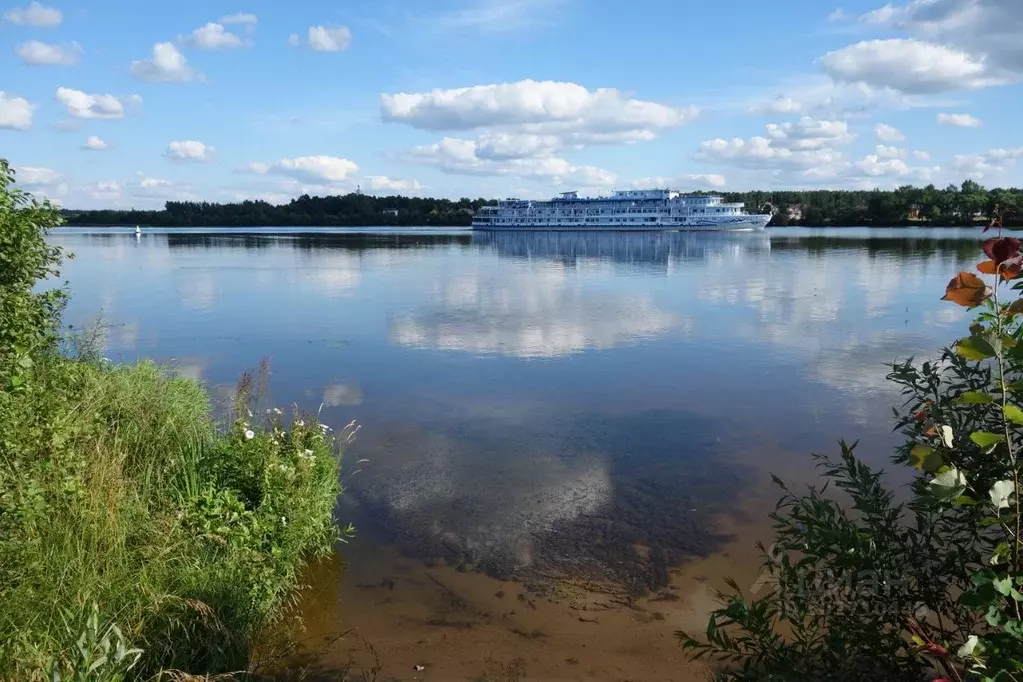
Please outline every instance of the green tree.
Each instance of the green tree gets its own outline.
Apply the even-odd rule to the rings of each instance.
[[[58,277],[62,254],[60,249],[47,244],[45,237],[48,230],[61,224],[60,213],[46,201],[41,202],[14,186],[14,173],[6,160],[0,159],[0,390],[15,390],[20,387],[24,371],[31,367],[34,357],[53,348],[59,340],[60,315],[66,300],[66,290],[59,288],[35,291],[37,281]]]

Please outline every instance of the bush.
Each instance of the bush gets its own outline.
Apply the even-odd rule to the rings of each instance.
[[[296,412],[287,427],[277,409],[256,420],[250,380],[241,382],[236,421],[221,431],[213,419],[208,394],[198,382],[174,377],[149,361],[126,367],[72,359],[58,353],[62,292],[35,293],[33,275],[55,273],[61,254],[45,245],[45,229],[57,223],[53,209],[1,185],[3,259],[23,273],[0,280],[4,332],[0,350],[0,377],[7,382],[0,394],[0,633],[0,679],[146,679],[166,668],[199,674],[244,670],[249,664],[249,645],[295,600],[300,572],[309,560],[328,555],[341,535],[332,517],[339,486],[339,452],[356,431],[351,425],[335,437],[328,428]],[[11,178],[3,163],[0,178]]]
[[[711,617],[703,640],[677,632],[684,649],[695,658],[706,656],[723,664],[717,674],[727,680],[1023,680],[1023,565],[1020,499],[1017,495],[1023,430],[1023,304],[1010,293],[1022,288],[1023,258],[1018,240],[1001,236],[983,243],[989,259],[977,265],[981,273],[993,275],[992,287],[971,272],[961,272],[948,284],[945,300],[980,310],[967,336],[945,350],[937,362],[894,364],[889,378],[901,387],[906,402],[895,413],[898,428],[907,440],[894,454],[894,462],[915,471],[907,502],[895,503],[895,494],[883,485],[882,474],[864,465],[844,443],[838,459],[816,456],[826,482],[797,495],[775,478],[785,492],[774,513],[775,543],[765,554],[763,571],[771,590],[759,599],[747,600],[735,584]],[[839,490],[841,501],[825,494],[830,484]]]

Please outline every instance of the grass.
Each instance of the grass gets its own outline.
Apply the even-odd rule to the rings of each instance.
[[[0,394],[0,616],[0,679],[42,679],[53,665],[64,671],[65,680],[87,660],[98,660],[106,634],[109,650],[139,648],[139,653],[116,662],[108,655],[98,674],[81,679],[148,678],[168,669],[190,674],[215,674],[247,669],[250,642],[296,599],[298,573],[308,560],[329,553],[339,535],[332,514],[339,489],[337,443],[349,439],[352,431],[343,431],[337,440],[311,418],[296,415],[287,429],[276,410],[260,425],[249,415],[253,396],[243,392],[238,405],[241,417],[219,431],[211,415],[209,396],[198,382],[169,376],[152,362],[116,367],[74,361],[54,355],[38,360],[22,390]],[[91,631],[92,646],[78,646],[79,637]]]

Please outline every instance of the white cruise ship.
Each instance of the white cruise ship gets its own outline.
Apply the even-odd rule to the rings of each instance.
[[[718,195],[688,195],[665,189],[615,191],[610,197],[580,198],[577,192],[567,192],[549,201],[535,201],[515,199],[500,201],[497,205],[482,207],[473,220],[473,230],[588,230],[613,231],[690,230],[764,230],[772,215],[746,213],[742,203],[724,203]]]

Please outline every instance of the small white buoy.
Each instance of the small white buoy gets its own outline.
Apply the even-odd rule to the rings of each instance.
[[[135,229],[135,233],[136,235],[140,235],[141,234],[141,230],[139,225],[136,225]]]

